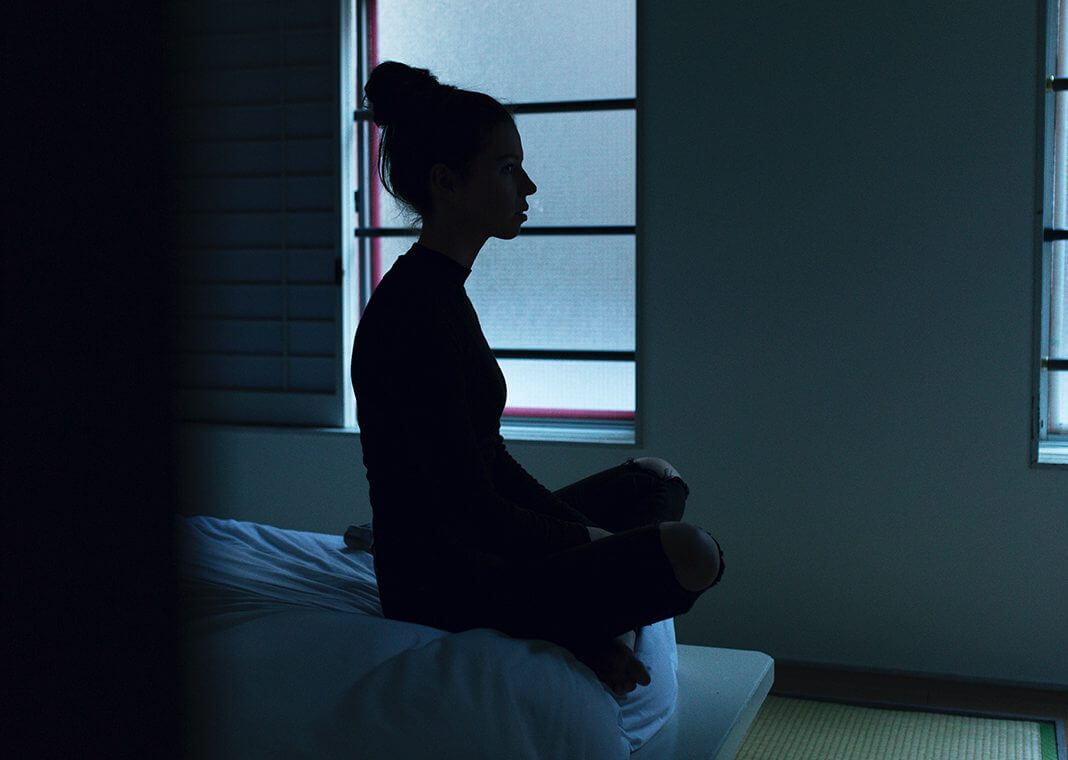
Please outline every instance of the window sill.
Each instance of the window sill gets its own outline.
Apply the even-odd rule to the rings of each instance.
[[[634,446],[636,438],[633,421],[567,421],[530,418],[504,418],[501,423],[501,435],[507,441],[534,441],[554,443],[587,443]],[[351,435],[360,433],[358,427],[295,426],[186,422],[182,425],[194,428],[210,428],[261,432],[266,433],[300,433],[316,435]]]
[[[1068,465],[1068,440],[1048,440],[1039,442],[1037,464]]]
[[[636,441],[635,429],[632,421],[567,421],[526,418],[506,418],[501,420],[501,436],[507,441],[533,441],[553,443],[586,443],[633,446]],[[319,432],[350,433],[359,433],[358,428],[319,428]]]
[[[501,435],[507,441],[534,441],[554,443],[591,443],[634,446],[636,440],[635,431],[632,423],[589,421],[561,422],[557,420],[547,421],[543,420],[510,418],[501,421]],[[359,428],[342,428],[317,428],[315,432],[332,433],[346,433],[359,434]]]
[[[634,421],[599,420],[565,421],[557,419],[551,420],[532,418],[507,417],[501,420],[501,436],[507,440],[538,441],[568,443],[596,443],[626,445],[634,445],[636,441]]]

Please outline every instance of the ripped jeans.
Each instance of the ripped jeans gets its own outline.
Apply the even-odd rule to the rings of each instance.
[[[618,533],[648,525],[657,525],[664,521],[681,521],[690,489],[681,476],[669,474],[675,470],[668,464],[669,471],[663,472],[655,463],[664,460],[654,460],[647,466],[640,466],[634,458],[628,458],[624,463],[595,474],[555,491],[554,495],[560,498],[600,527],[613,533]]]
[[[631,459],[557,490],[554,494],[612,536],[526,562],[490,561],[489,566],[469,570],[416,599],[395,600],[386,615],[455,632],[478,627],[493,628],[519,638],[546,639],[571,648],[619,636],[628,631],[688,612],[705,589],[695,592],[681,586],[661,543],[659,523],[682,520],[689,488],[680,476],[658,466],[663,460]]]

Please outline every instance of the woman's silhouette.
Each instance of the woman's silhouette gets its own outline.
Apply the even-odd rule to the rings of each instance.
[[[655,456],[632,459],[552,493],[510,457],[499,431],[507,391],[503,375],[486,341],[463,286],[487,238],[513,239],[519,232],[528,198],[538,189],[522,167],[522,143],[511,112],[489,95],[440,84],[428,71],[388,60],[375,68],[364,89],[377,125],[383,128],[378,171],[387,190],[423,225],[419,239],[385,274],[366,307],[354,337],[352,377],[373,514],[375,565],[384,615],[454,631],[486,626],[516,637],[548,639],[569,649],[618,695],[650,682],[648,672],[632,653],[635,635],[642,626],[687,612],[700,594],[720,579],[724,565],[718,543],[703,529],[680,522],[689,488],[672,466]]]

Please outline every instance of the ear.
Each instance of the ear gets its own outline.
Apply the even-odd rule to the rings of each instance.
[[[455,192],[457,185],[455,174],[449,167],[442,163],[437,163],[430,169],[430,188],[433,195],[443,194],[447,195]]]

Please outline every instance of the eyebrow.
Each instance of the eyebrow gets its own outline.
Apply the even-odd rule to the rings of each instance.
[[[496,161],[499,161],[509,157],[521,161],[522,159],[517,155],[513,153],[507,153],[497,157]]]

